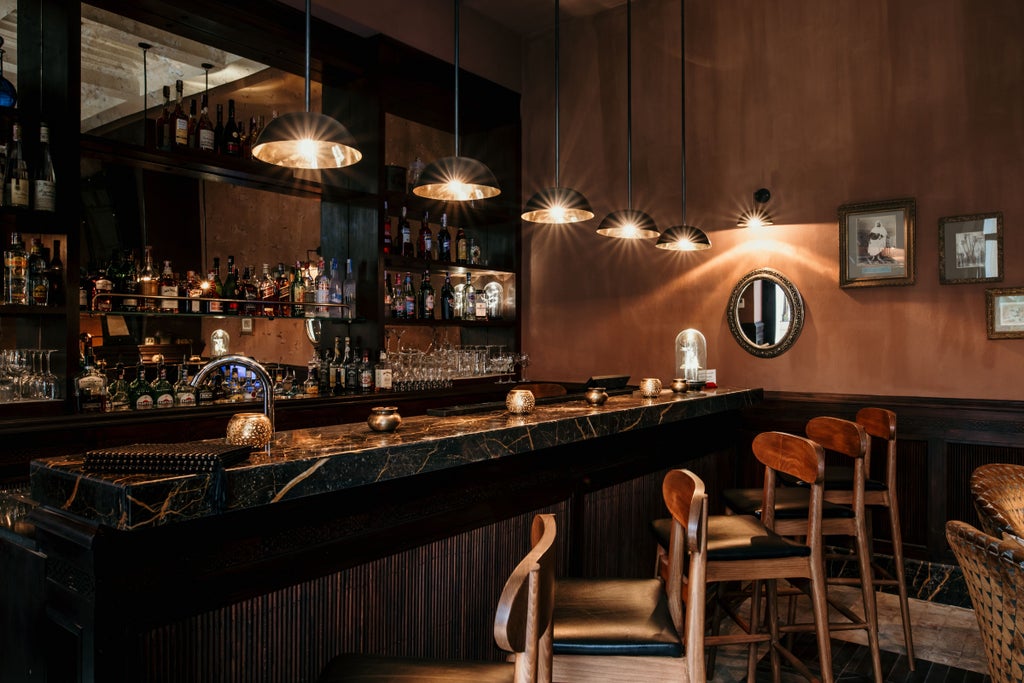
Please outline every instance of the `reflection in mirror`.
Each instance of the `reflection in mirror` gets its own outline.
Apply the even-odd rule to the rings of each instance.
[[[780,355],[790,348],[802,330],[804,315],[802,299],[794,284],[779,272],[768,268],[753,271],[742,278],[733,290],[727,308],[727,316],[730,328],[739,345],[750,353],[760,357],[774,357]]]

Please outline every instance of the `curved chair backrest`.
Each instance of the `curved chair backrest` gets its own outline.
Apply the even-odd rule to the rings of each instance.
[[[773,431],[759,433],[753,440],[752,449],[758,460],[765,465],[764,494],[761,522],[770,529],[775,529],[775,499],[776,473],[781,473],[810,484],[811,493],[808,511],[808,538],[816,538],[820,535],[821,513],[823,494],[824,466],[824,452],[821,446],[810,439],[782,432]]]
[[[1024,634],[1024,546],[1014,540],[1001,540],[976,529],[967,523],[951,520],[946,523],[946,537],[962,569],[979,626],[992,680],[996,683],[1020,683],[1024,670],[1024,650],[1018,645]]]
[[[541,647],[541,640],[550,635],[554,605],[555,563],[554,543],[556,532],[554,516],[550,514],[539,514],[534,517],[531,533],[532,549],[518,564],[507,581],[499,599],[494,626],[494,636],[498,646],[507,651],[516,653],[516,683],[525,683],[537,680],[539,668],[549,672],[551,668],[551,647]]]
[[[870,444],[868,433],[863,426],[855,422],[828,416],[812,418],[806,425],[806,431],[807,437],[827,450],[839,453],[850,457],[863,459],[867,454]]]
[[[890,490],[894,490],[896,485],[896,414],[891,410],[875,407],[866,407],[859,410],[856,415],[855,421],[864,427],[869,436],[885,440],[886,444],[886,485]],[[865,458],[866,475],[870,476],[870,457],[871,453],[870,448]]]
[[[970,488],[976,509],[983,528],[989,535],[1000,537],[1004,534],[1011,534],[1019,538],[1024,538],[1024,466],[1004,463],[993,463],[980,466],[973,471],[970,480]]]

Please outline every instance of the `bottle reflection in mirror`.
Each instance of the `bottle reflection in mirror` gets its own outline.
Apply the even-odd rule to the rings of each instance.
[[[59,400],[63,397],[62,383],[51,368],[51,359],[54,349],[2,349],[0,353],[0,403],[34,400]]]

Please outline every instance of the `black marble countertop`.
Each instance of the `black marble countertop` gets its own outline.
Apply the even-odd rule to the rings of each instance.
[[[750,406],[761,397],[761,389],[720,388],[697,393],[673,393],[665,389],[658,398],[641,398],[638,393],[611,397],[599,408],[578,400],[536,406],[532,413],[520,417],[501,410],[445,417],[417,416],[406,418],[395,433],[372,432],[365,422],[277,432],[268,455],[260,451],[241,464],[217,472],[185,476],[97,474],[83,471],[83,455],[34,460],[31,465],[32,496],[39,503],[121,530],[145,528],[368,485],[379,482],[626,432]]]

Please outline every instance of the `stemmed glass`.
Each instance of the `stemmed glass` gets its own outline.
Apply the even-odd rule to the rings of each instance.
[[[17,399],[19,393],[15,375],[12,364],[13,360],[13,350],[0,350],[0,403],[5,403],[13,401]]]
[[[521,353],[516,356],[514,362],[520,366],[521,372],[520,381],[524,382],[528,381],[526,375],[526,369],[529,365],[530,362],[529,355],[525,353]]]
[[[61,399],[61,386],[58,376],[52,372],[51,359],[51,354],[56,350],[52,349],[47,349],[42,351],[43,355],[43,373],[42,377],[43,397],[47,399],[56,400]]]

